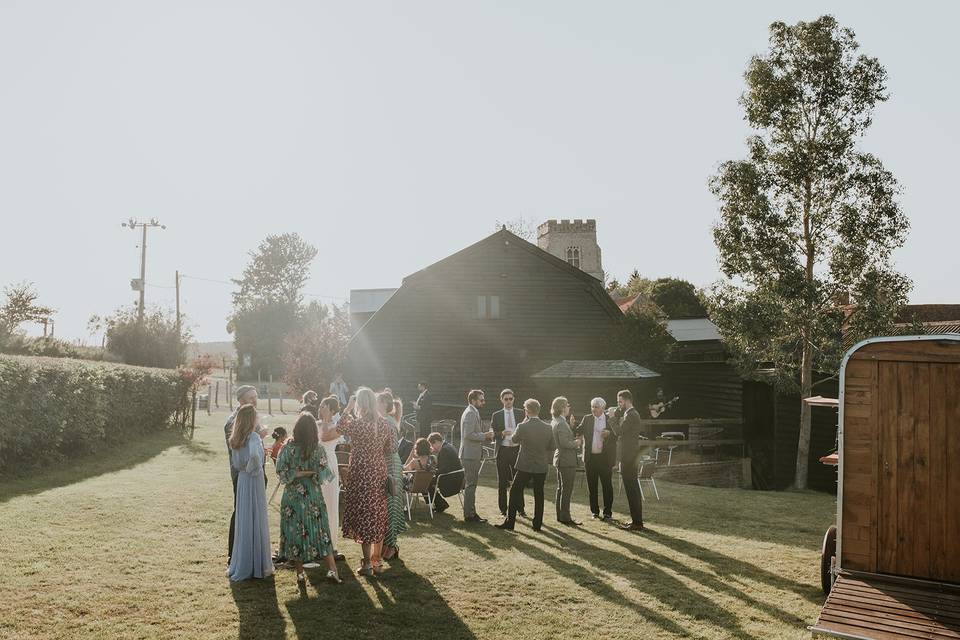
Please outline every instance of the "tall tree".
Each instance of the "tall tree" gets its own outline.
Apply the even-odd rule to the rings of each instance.
[[[17,332],[24,322],[39,322],[51,316],[55,311],[50,308],[36,303],[39,296],[30,283],[23,282],[3,289],[6,299],[0,307],[0,340],[5,340]]]
[[[669,318],[695,318],[707,316],[707,311],[702,301],[700,293],[693,284],[683,279],[667,277],[655,280],[650,287],[650,300],[660,307]]]
[[[250,367],[242,373],[253,377],[258,372],[280,374],[282,369],[281,359],[285,337],[297,329],[303,307],[303,288],[309,276],[309,267],[318,250],[295,233],[269,236],[253,251],[240,279],[233,280],[239,286],[232,296],[234,309],[229,326],[233,331],[235,344],[243,367],[243,355],[250,356]]]
[[[300,328],[285,338],[283,355],[284,379],[289,386],[301,393],[312,389],[324,396],[336,374],[341,371],[346,355],[346,348],[351,335],[349,317],[346,307],[326,306],[312,301],[305,310]]]
[[[747,139],[748,159],[724,162],[709,184],[720,202],[721,217],[713,232],[725,281],[715,287],[711,314],[739,366],[747,373],[772,364],[781,388],[798,385],[802,399],[811,396],[814,370],[836,371],[844,329],[856,335],[876,335],[890,326],[895,309],[905,302],[911,282],[892,268],[891,253],[904,243],[908,223],[897,202],[898,183],[877,157],[858,150],[857,143],[871,123],[875,105],[888,99],[886,72],[877,59],[860,54],[854,32],[839,26],[832,16],[824,16],[814,21],[771,25],[768,53],[751,58],[745,76],[747,87],[740,100],[747,121],[757,133]],[[810,409],[802,402],[794,486],[806,488],[810,433]]]

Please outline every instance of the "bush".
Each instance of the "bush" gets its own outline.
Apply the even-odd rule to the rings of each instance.
[[[17,355],[40,356],[59,358],[71,358],[96,361],[121,362],[120,357],[100,347],[78,346],[65,341],[49,337],[30,338],[19,334],[15,334],[0,343],[0,353]]]
[[[45,462],[56,462],[93,452],[109,437],[110,443],[120,442],[170,427],[175,413],[182,408],[189,384],[178,371],[61,359],[0,355],[0,475],[7,475],[19,469],[27,469]]]
[[[90,324],[103,323],[106,327],[106,346],[109,351],[119,355],[123,362],[132,365],[152,367],[175,368],[185,360],[186,346],[190,340],[190,333],[184,330],[178,333],[175,314],[158,309],[148,310],[141,323],[135,308],[121,308],[108,317],[102,319],[96,316],[90,320]]]

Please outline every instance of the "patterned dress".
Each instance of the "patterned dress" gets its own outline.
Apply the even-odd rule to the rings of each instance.
[[[285,483],[281,504],[281,514],[279,554],[291,560],[305,562],[326,556],[333,552],[328,517],[322,494],[321,484],[332,482],[334,477],[328,465],[324,449],[318,446],[309,458],[303,459],[303,451],[297,443],[291,440],[281,449],[276,465],[280,482]],[[297,471],[315,471],[315,475],[308,477],[296,477]]]
[[[396,547],[398,536],[407,529],[406,516],[406,503],[402,491],[396,496],[387,495],[388,525],[388,530],[383,544]],[[391,416],[386,416],[386,420],[393,432],[394,447],[386,454],[386,462],[387,474],[394,478],[397,487],[402,487],[404,478],[403,465],[398,453],[396,444],[400,438],[399,427],[396,420]]]
[[[381,418],[357,418],[351,415],[343,415],[337,425],[338,432],[350,438],[351,450],[349,470],[344,493],[343,525],[342,529],[344,537],[352,539],[361,544],[374,544],[383,542],[387,534],[388,525],[386,483],[387,474],[385,460],[386,454],[396,447],[396,440],[390,426]]]

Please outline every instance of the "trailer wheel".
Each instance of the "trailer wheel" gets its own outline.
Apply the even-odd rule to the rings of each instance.
[[[834,579],[833,566],[835,561],[836,547],[836,537],[837,529],[835,525],[831,525],[826,531],[823,540],[821,554],[820,570],[821,584],[824,595],[829,595]]]

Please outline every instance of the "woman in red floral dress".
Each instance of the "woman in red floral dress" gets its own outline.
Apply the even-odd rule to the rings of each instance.
[[[386,490],[387,475],[385,456],[396,448],[396,442],[391,429],[384,419],[378,416],[375,394],[370,388],[361,387],[350,401],[336,426],[338,433],[349,437],[351,442],[349,473],[345,487],[343,519],[343,535],[360,543],[363,551],[363,562],[357,573],[366,576],[381,572],[381,549],[388,527],[387,495]]]

